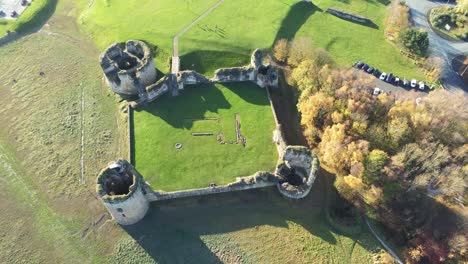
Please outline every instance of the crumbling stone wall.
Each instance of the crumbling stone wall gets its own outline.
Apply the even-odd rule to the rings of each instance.
[[[225,186],[217,186],[195,189],[179,191],[170,192],[158,191],[154,191],[147,187],[147,194],[146,196],[149,201],[157,201],[175,199],[189,197],[199,196],[212,194],[246,190],[268,187],[277,185],[280,179],[276,175],[266,172],[257,172],[255,175],[246,177],[238,177],[236,181]]]
[[[221,193],[268,187],[276,185],[281,194],[289,198],[298,199],[305,197],[310,191],[314,182],[319,166],[318,159],[314,156],[312,156],[310,150],[301,146],[288,146],[279,163],[275,173],[265,172],[258,172],[252,176],[244,177],[238,177],[235,182],[222,186],[212,186],[203,188],[170,192],[158,191],[154,191],[149,185],[144,182],[143,178],[130,163],[124,160],[119,160],[111,164],[99,174],[97,182],[97,193],[112,216],[119,224],[126,225],[134,224],[144,217],[149,207],[149,202]],[[296,173],[296,181],[299,176],[299,184],[293,183],[286,173]]]
[[[264,65],[262,52],[257,48],[252,54],[250,65],[242,67],[222,68],[215,71],[215,76],[210,79],[203,75],[195,71],[180,71],[175,74],[173,73],[168,74],[156,82],[157,76],[153,61],[153,57],[150,49],[144,42],[132,40],[130,40],[125,43],[116,43],[112,45],[101,55],[100,62],[108,84],[114,92],[126,99],[131,99],[132,95],[139,98],[130,102],[131,107],[139,107],[158,98],[164,94],[170,92],[172,96],[177,96],[182,89],[187,85],[215,82],[238,82],[251,81],[256,83],[261,87],[277,87],[278,83],[278,75],[274,67],[270,65]]]
[[[110,46],[100,57],[100,63],[105,75],[108,84],[114,92],[125,98],[134,95],[144,94],[145,92],[144,88],[149,85],[153,84],[156,80],[157,74],[153,61],[153,56],[149,47],[142,41],[129,40],[125,43],[116,43]]]

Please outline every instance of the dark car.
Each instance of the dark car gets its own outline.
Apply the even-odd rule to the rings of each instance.
[[[405,78],[403,81],[403,86],[405,87],[409,86],[410,82]]]
[[[363,67],[362,66],[365,64],[363,62],[359,61],[357,62],[352,66],[359,69]]]
[[[374,68],[373,67],[369,67],[366,72],[370,74],[372,74],[374,70]]]
[[[396,75],[393,83],[398,86],[399,85],[401,80],[399,80],[401,79],[397,76]]]
[[[388,83],[392,83],[394,78],[393,75],[393,73],[389,73],[386,79],[384,80]]]
[[[378,69],[375,69],[373,73],[374,76],[378,78],[380,77],[381,73]]]
[[[364,64],[361,69],[365,71],[367,71],[368,70],[370,66],[366,64]]]

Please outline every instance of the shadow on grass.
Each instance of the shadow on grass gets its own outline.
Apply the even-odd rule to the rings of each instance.
[[[274,40],[274,44],[278,40],[284,38],[290,40],[294,38],[297,32],[307,20],[307,19],[317,11],[322,12],[323,10],[318,7],[311,2],[300,1],[293,5],[292,5],[288,13],[281,23],[280,27]]]
[[[141,222],[124,228],[141,246],[147,253],[159,263],[219,263],[223,262],[211,251],[218,252],[228,246],[221,243],[210,245],[205,244],[201,237],[208,235],[227,235],[232,232],[255,228],[259,226],[271,226],[283,228],[288,228],[291,222],[301,226],[309,233],[331,244],[337,244],[337,240],[323,218],[322,212],[323,198],[322,185],[323,179],[319,176],[311,194],[303,200],[290,200],[283,197],[273,188],[221,194],[154,203],[146,216]],[[375,245],[370,245],[357,239],[358,243],[370,250],[375,250]],[[258,232],[254,229],[247,232]]]
[[[212,84],[205,84],[203,85],[188,85],[185,89],[179,96],[173,97],[167,94],[158,99],[139,111],[145,111],[162,119],[175,128],[183,128],[188,129],[192,128],[195,119],[202,119],[210,115],[210,113],[218,113],[219,109],[230,109],[231,105],[227,100],[222,92]]]
[[[185,54],[181,58],[181,70],[194,70],[209,77],[213,75],[215,70],[219,68],[236,67],[247,65],[250,61],[250,55],[245,53],[238,53],[225,51],[203,50],[195,51]]]
[[[149,113],[162,119],[175,128],[192,129],[194,122],[198,119],[203,119],[207,117],[216,117],[220,109],[229,109],[233,106],[226,98],[222,91],[213,84],[200,84],[198,85],[189,85],[184,89],[179,96],[173,97],[167,94],[146,106],[146,107],[135,111],[144,111]],[[223,83],[223,86],[230,90],[247,102],[258,105],[268,105],[269,103],[266,92],[255,84],[250,82],[241,82],[239,83]]]
[[[265,89],[260,87],[256,84],[247,80],[246,82],[239,82],[223,83],[223,86],[230,90],[241,98],[245,101],[257,105],[269,105],[269,102],[266,91]]]

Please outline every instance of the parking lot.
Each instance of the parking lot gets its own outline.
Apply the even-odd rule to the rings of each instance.
[[[28,6],[30,4],[30,0],[26,1],[22,0],[0,0],[0,18],[5,19],[11,19],[13,20],[18,18],[24,11]]]
[[[375,80],[375,87],[385,92],[396,93],[413,91],[419,93],[423,94],[427,94],[430,90],[428,86],[424,84],[424,89],[420,89],[420,81],[416,80],[415,87],[411,87],[410,83],[413,80],[407,80],[409,83],[406,85],[404,85],[404,79],[400,79],[400,81],[396,82],[396,76],[389,76],[390,74],[389,72],[385,72],[378,71],[374,72],[372,67],[362,62],[356,62],[353,66],[354,69],[358,71],[364,72],[370,76],[373,76]],[[385,74],[382,76],[383,72]],[[383,79],[382,81],[381,76]]]

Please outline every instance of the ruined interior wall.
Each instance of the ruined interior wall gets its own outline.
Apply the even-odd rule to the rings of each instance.
[[[256,72],[255,68],[251,67],[235,67],[231,68],[222,68],[215,71],[215,75],[211,80],[214,82],[221,82],[219,83],[228,82],[236,82],[251,81],[255,81],[256,79]]]

